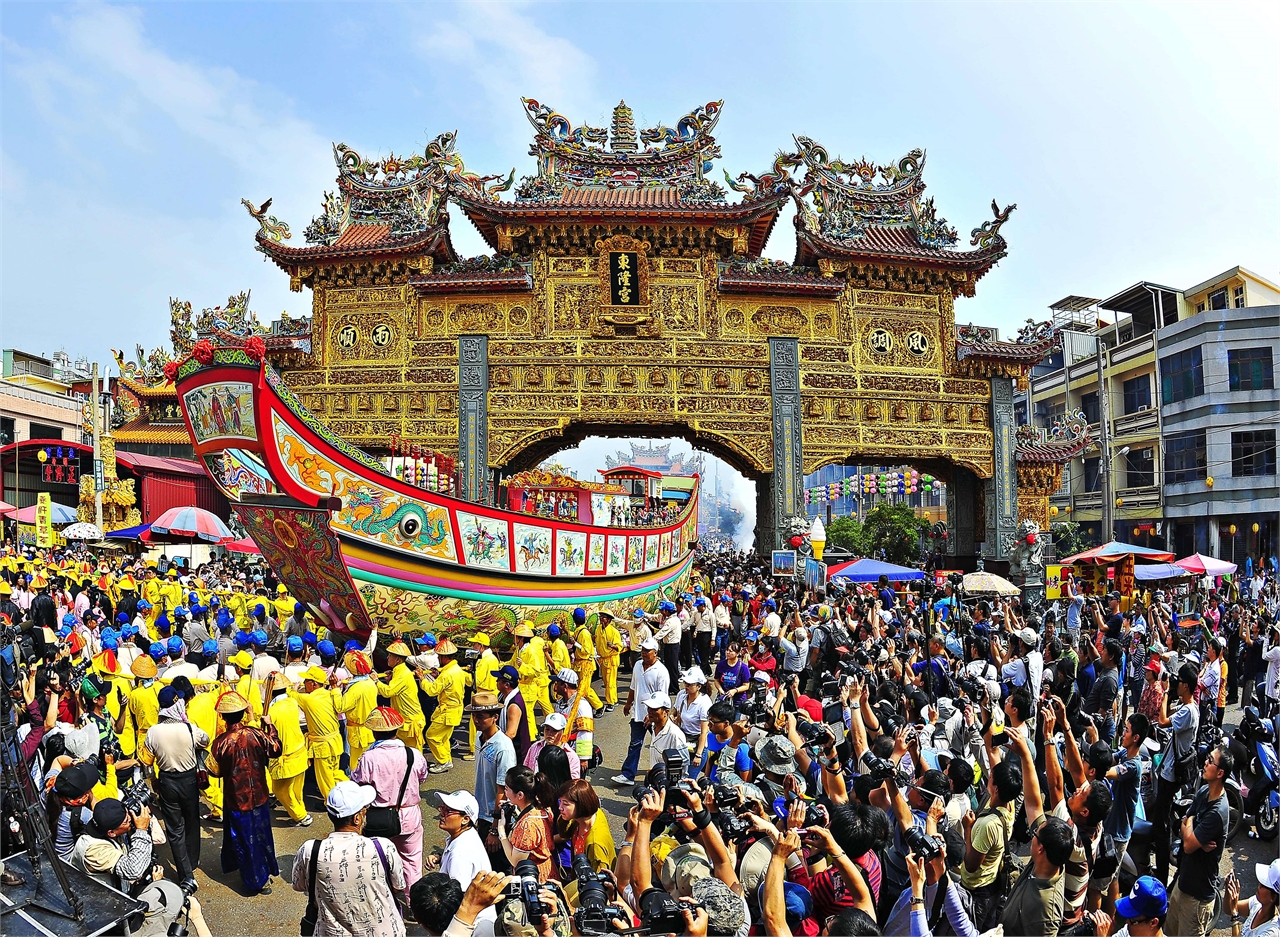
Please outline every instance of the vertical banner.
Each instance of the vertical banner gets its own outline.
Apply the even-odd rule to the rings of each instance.
[[[774,469],[772,479],[773,520],[775,531],[775,546],[780,547],[789,535],[789,523],[791,516],[804,512],[803,497],[802,414],[800,394],[798,354],[798,340],[793,338],[769,338]]]
[[[1047,565],[1045,575],[1045,596],[1046,600],[1060,599],[1063,594],[1063,582],[1066,577],[1071,575],[1071,566]]]
[[[1015,456],[1015,421],[1013,407],[1013,382],[1011,378],[994,377],[990,379],[991,391],[991,422],[994,446],[993,477],[988,483],[986,502],[986,532],[984,554],[997,559],[1007,559],[1009,551],[1009,543],[1016,534],[1017,522],[1017,490]]]
[[[459,483],[462,499],[485,504],[489,501],[488,483],[489,473],[487,462],[488,454],[487,396],[489,387],[489,370],[487,350],[487,335],[465,335],[459,337]]]
[[[1123,557],[1115,566],[1115,580],[1116,590],[1121,594],[1121,610],[1129,610],[1135,588],[1135,565],[1134,558],[1131,554]]]
[[[53,532],[51,502],[51,495],[47,492],[42,492],[37,495],[36,513],[35,517],[36,525],[36,536],[37,546],[43,549],[53,547]]]

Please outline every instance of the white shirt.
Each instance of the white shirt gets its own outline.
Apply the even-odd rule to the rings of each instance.
[[[667,645],[676,644],[680,644],[682,631],[682,623],[677,614],[673,614],[664,622],[662,627],[654,637]]]
[[[1268,662],[1266,677],[1266,695],[1275,699],[1277,692],[1277,686],[1280,681],[1280,645],[1271,646],[1269,641],[1264,644],[1263,659]]]
[[[690,701],[686,693],[682,692],[677,698],[674,703],[676,719],[684,733],[696,736],[700,735],[702,724],[706,722],[712,701],[710,697],[701,692],[694,701]]]
[[[483,842],[475,828],[469,828],[446,842],[441,858],[440,871],[459,882],[464,892],[478,873],[492,871],[491,863]]]
[[[731,625],[731,620],[727,605],[721,604],[715,607],[713,614],[717,627],[728,629]]]
[[[648,715],[648,711],[643,701],[659,693],[668,694],[670,689],[670,677],[664,665],[656,660],[652,667],[645,669],[643,661],[638,661],[633,668],[632,687],[634,698],[632,721],[643,722]]]
[[[781,619],[775,612],[770,611],[764,618],[761,628],[761,632],[763,635],[775,637],[779,635],[781,630]]]
[[[688,743],[683,733],[674,720],[669,720],[666,726],[659,732],[655,734],[650,744],[650,768],[664,763],[664,757],[667,750],[674,749],[681,753],[682,759],[687,768],[689,757]]]

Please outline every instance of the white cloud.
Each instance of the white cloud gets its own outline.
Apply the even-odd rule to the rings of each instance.
[[[57,242],[10,237],[4,259],[4,304],[10,323],[23,322],[10,341],[50,352],[64,343],[104,361],[108,345],[157,344],[166,338],[168,296],[187,298],[198,308],[223,302],[228,294],[252,287],[255,308],[264,317],[309,312],[309,294],[288,294],[286,277],[253,251],[253,224],[238,202],[243,194],[255,202],[274,195],[273,212],[293,223],[295,243],[334,173],[329,142],[293,113],[291,103],[233,69],[178,60],[150,41],[139,10],[91,5],[53,19],[55,40],[47,47],[24,46],[6,38],[6,95],[22,112],[33,132],[27,140],[6,136],[2,214],[8,231],[41,231]]]

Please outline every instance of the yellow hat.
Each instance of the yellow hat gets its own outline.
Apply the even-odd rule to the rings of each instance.
[[[478,632],[469,637],[470,642],[486,647],[490,647],[490,638],[486,633]]]
[[[439,641],[435,649],[437,656],[443,656],[456,655],[458,650],[455,644],[449,638],[445,638]]]
[[[370,712],[365,724],[366,728],[373,732],[383,732],[399,730],[404,724],[403,716],[395,709],[391,707],[378,707]]]
[[[253,664],[253,658],[246,650],[241,650],[229,658],[229,662],[234,666],[243,670],[248,670],[252,668]]]
[[[141,655],[135,659],[131,665],[131,673],[136,677],[143,679],[147,679],[156,677],[158,671],[154,660],[148,655]]]
[[[287,586],[283,583],[279,583],[276,590],[277,594],[286,594],[288,590]]]
[[[515,637],[526,638],[531,638],[534,636],[534,632],[529,622],[524,621],[514,629],[513,634]]]
[[[287,676],[281,671],[274,671],[269,673],[264,683],[264,688],[265,692],[268,696],[274,692],[278,688],[288,689],[291,685]]]
[[[301,675],[304,681],[312,681],[326,686],[330,677],[322,668],[313,665]]]
[[[118,659],[114,650],[107,649],[100,652],[92,659],[91,669],[100,675],[110,677],[120,676],[123,671]]]
[[[166,575],[170,578],[177,579],[178,575],[176,568],[171,566],[168,570]]]
[[[7,580],[0,580],[0,595],[12,595],[12,588],[10,584]]]
[[[386,650],[387,655],[395,655],[405,659],[413,655],[408,647],[403,641],[397,640],[390,645]]]
[[[344,657],[344,667],[355,676],[368,675],[372,672],[372,664],[369,657],[365,652],[358,650],[351,650],[346,653]]]
[[[216,712],[223,714],[242,712],[248,708],[248,701],[236,691],[230,690],[221,694],[215,705]]]
[[[124,591],[131,591],[136,590],[136,583],[132,576],[133,575],[125,574],[119,581],[118,588]]]

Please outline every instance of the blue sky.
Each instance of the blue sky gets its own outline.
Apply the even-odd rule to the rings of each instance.
[[[228,3],[125,6],[5,3],[2,10],[3,85],[0,326],[4,345],[109,360],[109,348],[166,341],[168,296],[190,300],[198,310],[247,287],[262,319],[309,312],[310,293],[289,294],[285,277],[252,249],[254,225],[238,202],[274,197],[273,212],[292,225],[296,244],[334,176],[330,142],[343,141],[366,155],[418,151],[438,132],[456,129],[467,166],[482,172],[532,171],[520,94],[549,103],[575,121],[602,125],[620,97],[634,107],[640,127],[674,120],[697,104],[725,99],[718,135],[729,172],[762,171],[794,132],[809,135],[844,157],[889,162],[916,145],[928,149],[926,180],[941,212],[964,233],[988,217],[991,198],[1020,206],[1006,228],[1011,253],[957,309],[957,319],[999,325],[1008,333],[1068,292],[1104,297],[1142,278],[1185,287],[1238,263],[1278,280],[1280,193],[1277,170],[1280,24],[1276,5],[972,4],[561,4],[527,5]],[[467,255],[485,249],[472,228],[454,212],[454,242]],[[788,220],[776,228],[766,253],[790,260],[794,237]]]

